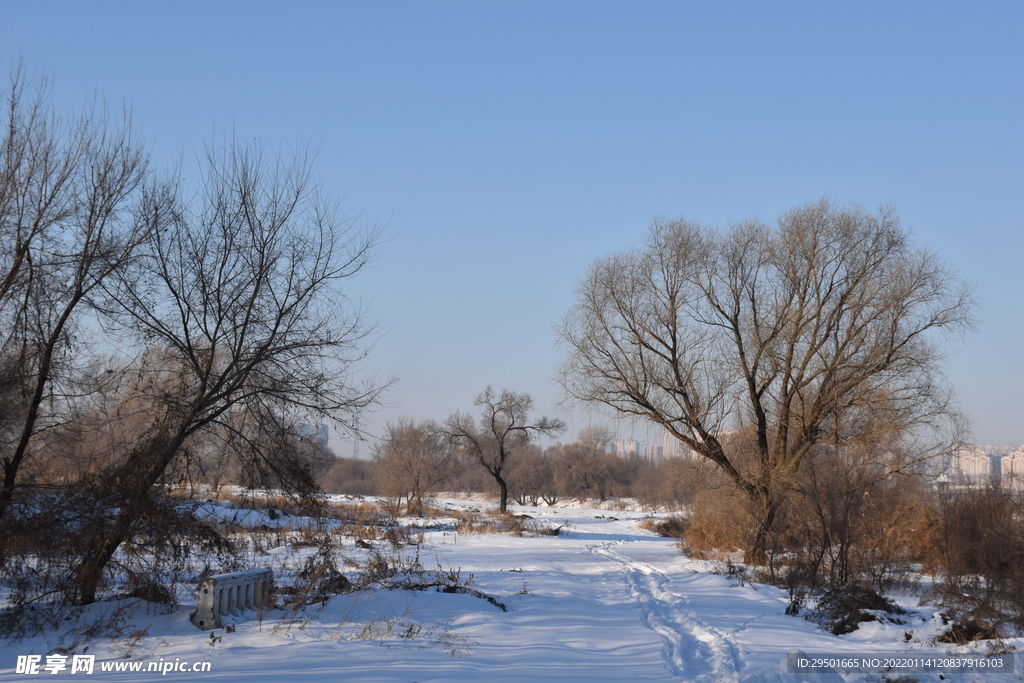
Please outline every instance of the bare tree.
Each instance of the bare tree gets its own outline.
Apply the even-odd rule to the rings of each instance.
[[[550,460],[536,444],[531,444],[515,453],[510,465],[503,476],[508,484],[510,495],[517,505],[538,505],[539,501],[546,496],[549,500],[555,492],[554,485],[554,475]]]
[[[616,472],[622,462],[617,456],[605,452],[602,441],[594,438],[598,433],[583,434],[576,442],[562,446],[554,455],[554,471],[558,489],[565,495],[572,496],[582,502],[590,498],[597,498],[603,501],[608,497],[613,486]]]
[[[336,457],[333,461],[329,470],[322,475],[320,479],[321,489],[327,493],[335,493],[364,496],[379,494],[376,472],[376,464],[371,460]]]
[[[528,394],[520,394],[506,390],[497,395],[491,386],[475,398],[474,404],[482,410],[478,426],[468,413],[455,413],[446,422],[444,433],[485,469],[498,485],[500,494],[500,512],[506,512],[508,499],[508,485],[503,475],[509,456],[517,449],[528,445],[536,434],[556,434],[564,430],[565,426],[561,420],[542,417],[532,423],[528,415],[534,403]]]
[[[378,475],[381,479],[384,494],[397,497],[399,505],[404,496],[408,514],[421,514],[423,507],[423,496],[448,480],[458,462],[451,441],[442,434],[438,425],[430,421],[414,424],[411,420],[403,419],[396,424],[387,424],[383,441],[374,449],[373,458],[378,466]]]
[[[150,235],[140,262],[105,285],[105,312],[128,341],[150,350],[150,362],[139,368],[147,380],[139,384],[139,401],[147,403],[148,429],[98,487],[99,494],[116,501],[114,517],[82,545],[87,549],[76,576],[78,601],[92,603],[106,565],[133,531],[169,468],[190,458],[189,439],[206,431],[226,440],[246,480],[309,494],[317,489],[309,463],[295,454],[296,425],[335,420],[350,425],[352,416],[376,400],[381,387],[355,383],[350,375],[365,353],[361,345],[368,331],[362,315],[344,288],[368,261],[378,232],[355,230],[352,220],[339,218],[335,207],[324,200],[312,180],[310,158],[301,154],[292,158],[266,155],[259,146],[231,144],[222,152],[208,153],[203,186],[192,196],[171,183],[148,195],[136,218]]]
[[[34,87],[19,64],[12,71],[9,89],[1,94],[5,117],[0,145],[0,365],[4,371],[0,386],[0,431],[3,479],[0,489],[0,520],[8,509],[20,484],[19,474],[39,443],[36,436],[62,419],[72,397],[83,389],[75,370],[84,355],[83,314],[100,285],[128,265],[146,236],[147,226],[136,222],[130,212],[146,178],[148,160],[127,116],[118,124],[90,110],[78,116],[61,116],[47,104],[45,80]]]
[[[934,515],[938,533],[934,539],[933,558],[943,578],[935,593],[945,605],[989,623],[1009,621],[1019,627],[1024,624],[1024,580],[1020,568],[1024,561],[1024,500],[1019,491],[991,486],[983,489],[960,488],[941,492],[936,501]]]
[[[561,378],[570,397],[607,406],[620,413],[652,420],[719,467],[752,503],[758,520],[749,545],[754,562],[763,560],[765,542],[781,501],[788,495],[795,473],[817,444],[846,445],[875,442],[942,429],[947,438],[914,444],[916,460],[947,450],[956,436],[950,397],[940,372],[941,342],[971,326],[972,292],[933,254],[914,245],[890,209],[871,215],[856,207],[841,209],[824,200],[783,213],[774,227],[751,220],[722,233],[681,220],[654,223],[643,246],[595,261],[578,286],[577,301],[561,323],[560,338],[569,350]],[[755,434],[752,454],[738,453],[723,446],[722,431],[749,425]]]

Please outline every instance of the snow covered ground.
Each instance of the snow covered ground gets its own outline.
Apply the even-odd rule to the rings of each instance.
[[[150,681],[161,675],[213,681],[279,680],[415,682],[442,681],[624,681],[647,680],[700,681],[986,681],[991,683],[1024,680],[1019,674],[914,674],[901,679],[890,674],[786,674],[785,660],[789,652],[846,654],[946,653],[985,654],[988,649],[934,645],[933,638],[943,630],[934,607],[919,606],[916,597],[900,600],[912,612],[904,625],[873,622],[846,636],[834,636],[802,618],[784,615],[788,601],[784,591],[765,585],[739,585],[735,579],[715,573],[716,564],[683,557],[674,542],[637,527],[645,513],[589,509],[516,507],[511,509],[549,527],[565,526],[559,536],[518,537],[490,534],[459,534],[443,529],[425,532],[422,545],[402,550],[407,556],[417,552],[425,568],[458,569],[465,581],[471,574],[475,588],[507,605],[507,612],[476,595],[404,590],[370,590],[341,595],[290,618],[281,610],[237,616],[235,632],[202,632],[188,621],[194,603],[169,608],[131,601],[96,606],[86,620],[122,607],[125,638],[85,642],[70,623],[66,632],[14,642],[0,641],[0,680],[26,680],[26,674],[16,672],[17,656],[40,655],[38,675],[49,679],[90,676],[83,672],[71,673],[71,656],[95,655],[93,679],[117,681]],[[158,666],[209,663],[209,671],[146,671],[153,661]],[[51,675],[44,667],[53,653],[67,655],[67,669]],[[141,662],[142,671],[101,671],[102,665],[128,667]],[[465,508],[475,503],[451,500],[446,505]],[[1024,650],[1024,638],[1005,643]],[[1024,658],[1017,654],[1016,671],[1024,670]]]

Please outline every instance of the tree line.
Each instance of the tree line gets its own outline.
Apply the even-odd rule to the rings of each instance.
[[[570,444],[557,443],[543,448],[531,438],[538,434],[556,435],[564,426],[559,421],[543,418],[530,422],[527,414],[532,401],[528,395],[488,388],[475,401],[483,409],[476,425],[468,414],[457,413],[442,424],[432,421],[415,422],[406,418],[386,427],[384,437],[373,449],[373,467],[362,467],[362,476],[352,477],[353,461],[340,461],[324,474],[325,489],[342,493],[371,492],[389,498],[397,509],[411,515],[423,514],[425,500],[435,493],[493,493],[497,499],[499,512],[506,512],[509,502],[521,505],[556,505],[567,500],[579,501],[633,498],[651,510],[680,510],[688,501],[701,463],[689,458],[669,459],[661,463],[636,456],[620,457],[608,451],[612,433],[599,427],[587,430]],[[515,432],[515,424],[525,427]]]

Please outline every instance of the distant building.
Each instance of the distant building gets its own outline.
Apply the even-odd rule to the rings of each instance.
[[[962,486],[981,487],[999,483],[1001,472],[1001,462],[1006,451],[997,447],[972,445],[963,448],[956,452],[950,460],[949,475],[952,481]]]
[[[627,439],[629,440],[614,440],[611,442],[614,454],[618,455],[619,457],[636,456],[639,452],[639,443],[635,440]]]
[[[1024,490],[1024,447],[1019,447],[1001,458],[1001,485],[1005,488],[1019,491]]]
[[[660,464],[663,458],[663,445],[647,444],[644,450],[644,457],[649,460],[657,464]]]
[[[684,457],[691,458],[695,457],[694,452],[680,440],[669,432],[665,430],[663,437],[662,453],[664,459],[675,458],[682,458]]]

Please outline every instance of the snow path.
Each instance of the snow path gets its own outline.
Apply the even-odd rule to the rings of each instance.
[[[641,620],[644,625],[658,634],[665,640],[665,660],[673,674],[696,682],[715,681],[739,683],[738,669],[742,666],[737,645],[730,637],[711,627],[697,617],[696,612],[688,608],[689,598],[674,593],[667,588],[668,579],[665,574],[647,563],[630,559],[611,548],[620,547],[629,542],[620,540],[587,545],[588,550],[624,566],[630,591],[639,604]]]

